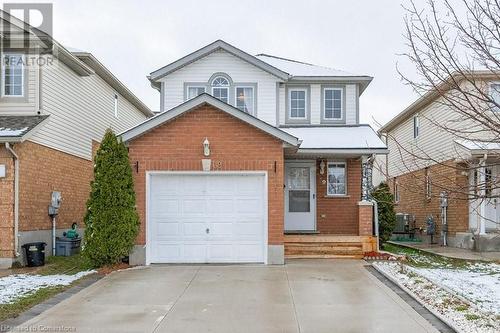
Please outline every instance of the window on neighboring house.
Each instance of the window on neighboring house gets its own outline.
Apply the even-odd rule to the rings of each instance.
[[[323,114],[325,120],[342,120],[342,108],[343,90],[340,88],[325,88],[324,91],[324,116]]]
[[[236,103],[235,103],[237,108],[245,112],[253,115],[254,113],[254,91],[253,87],[236,87]]]
[[[306,119],[306,89],[289,89],[289,119]]]
[[[3,96],[16,97],[22,97],[24,94],[24,66],[23,61],[24,59],[22,54],[6,54],[3,56],[2,67],[2,92]]]
[[[486,197],[491,197],[492,195],[493,189],[493,185],[492,168],[488,167],[487,167],[483,170],[485,170],[485,184],[483,185],[485,189],[485,193]]]
[[[327,193],[327,195],[346,195],[346,162],[329,162],[328,165]]]
[[[420,124],[419,116],[417,113],[413,118],[413,136],[415,139],[418,138],[419,134]]]
[[[212,82],[212,95],[216,98],[226,103],[230,102],[229,101],[229,87],[230,83],[229,82],[226,78],[222,76],[217,76]]]
[[[426,199],[429,200],[431,199],[432,195],[432,185],[430,173],[429,168],[426,168],[425,171],[425,189]]]
[[[189,86],[187,89],[187,100],[189,100],[198,96],[205,92],[205,87],[201,86]]]
[[[494,103],[493,108],[495,111],[500,111],[500,83],[492,83],[490,86],[490,92],[491,98],[493,102]]]
[[[115,118],[118,118],[118,96],[116,93],[114,96],[114,114]]]
[[[394,201],[395,203],[399,203],[400,199],[400,195],[399,186],[398,182],[396,178],[395,177],[393,181],[394,195]]]

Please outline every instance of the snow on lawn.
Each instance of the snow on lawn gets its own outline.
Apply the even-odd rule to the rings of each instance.
[[[409,267],[409,269],[438,285],[449,289],[453,292],[467,299],[476,305],[484,311],[494,313],[500,316],[500,265],[494,264],[475,264],[472,268],[476,266],[477,270],[447,269],[433,269]],[[485,269],[488,265],[491,269]]]
[[[38,275],[22,274],[12,275],[0,278],[0,304],[10,303],[20,297],[25,296],[45,287],[61,286],[68,285],[77,280],[87,275],[95,273],[92,269],[91,271],[85,271],[79,272],[73,275]]]
[[[388,262],[374,262],[375,267],[391,277],[410,291],[420,301],[450,324],[459,332],[500,332],[499,296],[500,292],[499,276],[500,268],[495,264],[481,264],[471,265],[466,269],[449,269],[417,268],[402,263]]]

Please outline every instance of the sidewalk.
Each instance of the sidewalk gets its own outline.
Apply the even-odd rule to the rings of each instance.
[[[440,245],[433,245],[422,243],[415,243],[394,241],[387,242],[392,244],[406,247],[416,249],[430,253],[452,258],[468,260],[496,261],[500,261],[500,251],[496,252],[476,252],[471,250],[459,248],[449,247],[444,247]]]

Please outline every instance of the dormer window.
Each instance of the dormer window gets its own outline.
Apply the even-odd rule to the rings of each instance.
[[[212,81],[212,95],[216,98],[226,103],[230,102],[229,101],[229,88],[230,84],[228,79],[222,76],[216,76]]]

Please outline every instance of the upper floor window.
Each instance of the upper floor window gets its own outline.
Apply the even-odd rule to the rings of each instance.
[[[118,96],[116,93],[114,96],[114,114],[115,118],[118,118]]]
[[[346,195],[346,162],[332,162],[328,164],[328,176],[327,191],[327,195]]]
[[[492,83],[490,86],[490,91],[491,99],[494,103],[493,109],[496,111],[500,111],[500,83]]]
[[[205,87],[201,86],[189,86],[187,89],[187,98],[188,100],[194,98],[203,93],[205,93]]]
[[[222,76],[218,76],[212,80],[212,95],[216,98],[226,103],[230,102],[229,101],[229,88],[230,84],[228,79]]]
[[[306,119],[306,98],[307,93],[306,89],[299,89],[295,88],[289,90],[289,119]]]
[[[235,103],[237,108],[245,112],[253,115],[254,113],[254,91],[253,87],[236,87],[236,103]]]
[[[324,116],[323,114],[325,120],[342,120],[342,110],[343,90],[340,88],[325,88],[324,91]]]
[[[2,92],[3,96],[18,97],[22,97],[24,94],[24,73],[23,54],[6,54],[3,56],[2,67]]]
[[[395,203],[399,203],[400,201],[400,195],[399,184],[396,178],[394,178],[393,181],[393,185],[394,201]]]
[[[419,116],[417,113],[413,118],[413,135],[414,139],[418,138],[420,129],[420,121]]]

